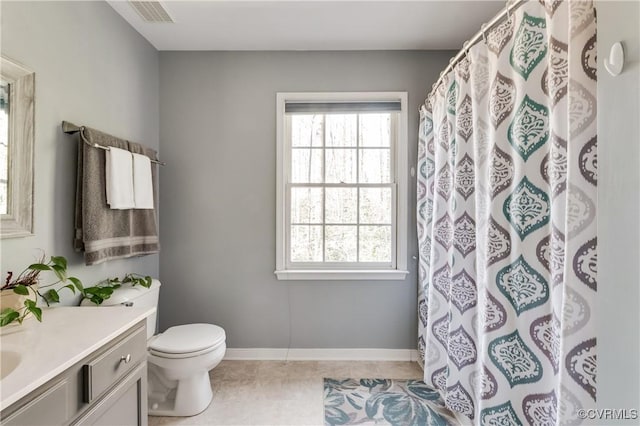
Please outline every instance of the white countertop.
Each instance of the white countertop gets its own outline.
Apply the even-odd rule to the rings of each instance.
[[[22,358],[18,367],[0,381],[0,410],[3,410],[21,398],[42,385],[153,313],[155,308],[118,307],[59,307],[43,309],[42,323],[33,318],[26,320],[22,325],[1,327],[0,332],[0,350],[20,352]]]

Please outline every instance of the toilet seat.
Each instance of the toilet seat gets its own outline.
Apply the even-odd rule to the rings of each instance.
[[[171,359],[180,359],[198,357],[196,356],[204,355],[217,349],[219,347],[214,347],[208,348],[200,351],[187,353],[182,353],[176,354],[157,351],[149,348],[148,353],[160,358]]]
[[[193,357],[205,354],[214,350],[225,343],[226,336],[224,331],[221,327],[211,324],[190,324],[171,327],[164,332],[156,336],[149,341],[148,348],[150,353],[159,357],[176,359]]]

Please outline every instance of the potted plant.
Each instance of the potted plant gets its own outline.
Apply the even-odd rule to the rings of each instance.
[[[22,323],[31,313],[38,321],[42,321],[42,310],[37,305],[39,297],[48,305],[59,302],[60,297],[57,289],[52,287],[64,284],[60,289],[67,288],[75,294],[76,290],[83,293],[83,285],[77,277],[67,277],[67,259],[61,256],[51,256],[46,264],[44,254],[39,262],[30,265],[15,278],[12,272],[8,272],[5,283],[0,289],[0,327],[16,322]],[[55,281],[42,285],[40,281],[42,272],[51,272],[55,277]]]
[[[143,276],[138,274],[130,273],[124,276],[122,280],[118,278],[110,278],[103,281],[96,286],[84,288],[81,292],[84,298],[89,299],[93,304],[100,305],[105,300],[109,299],[113,293],[113,291],[122,286],[120,285],[131,283],[132,286],[140,285],[146,288],[150,287],[152,283],[152,278],[149,276]]]

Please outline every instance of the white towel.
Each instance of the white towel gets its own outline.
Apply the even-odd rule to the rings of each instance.
[[[133,159],[133,180],[135,207],[137,209],[154,209],[153,187],[151,168],[151,162],[148,156],[135,153],[132,153]]]
[[[132,156],[129,151],[117,148],[111,147],[106,152],[106,190],[107,202],[111,209],[131,209],[135,207],[134,200],[133,168],[132,161]]]

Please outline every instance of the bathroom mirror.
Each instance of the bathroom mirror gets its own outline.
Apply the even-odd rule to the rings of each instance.
[[[35,98],[34,93],[35,73],[24,66],[4,56],[0,56],[0,71],[0,213],[1,219],[0,238],[12,238],[33,235],[33,159]]]

